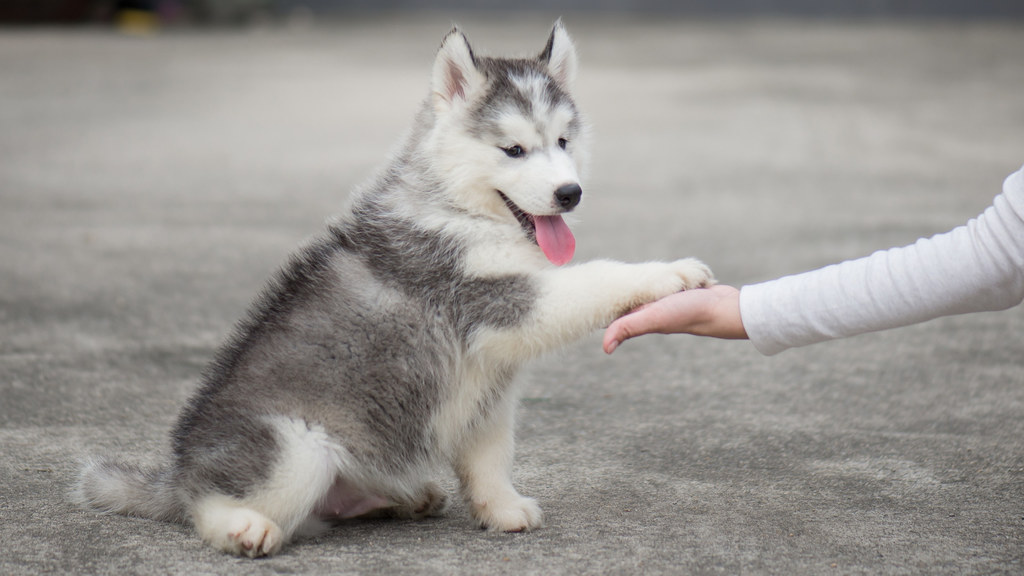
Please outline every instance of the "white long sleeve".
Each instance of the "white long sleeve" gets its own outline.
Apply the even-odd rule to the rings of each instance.
[[[1002,310],[1019,304],[1024,298],[1024,172],[1024,168],[1005,179],[1002,194],[996,197],[991,207],[965,225],[905,247],[880,251],[866,257],[771,281],[742,287],[740,295],[741,316],[750,340],[761,353],[772,356],[786,349],[853,335],[914,324],[942,316],[972,312]]]

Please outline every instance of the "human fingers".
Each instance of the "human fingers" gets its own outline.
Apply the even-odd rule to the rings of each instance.
[[[603,348],[606,354],[611,354],[624,341],[634,337],[657,332],[664,333],[667,329],[666,321],[671,319],[667,315],[665,299],[646,304],[621,317],[610,324],[605,332],[603,340]]]

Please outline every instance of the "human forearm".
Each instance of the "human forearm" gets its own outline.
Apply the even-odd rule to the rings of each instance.
[[[921,240],[909,246],[877,252],[869,256],[813,271],[743,288],[740,295],[740,308],[750,339],[763,354],[774,354],[788,348],[868,332],[908,325],[947,315],[1007,308],[1020,302],[1024,294],[1024,175],[1018,171],[1005,181],[1004,192],[981,216],[947,233]]]

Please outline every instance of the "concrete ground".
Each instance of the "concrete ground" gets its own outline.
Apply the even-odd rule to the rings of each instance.
[[[529,534],[493,534],[477,531],[460,502],[439,520],[356,522],[257,562],[225,556],[202,545],[189,527],[78,511],[65,496],[79,457],[97,453],[151,461],[166,452],[166,433],[208,359],[269,273],[383,161],[425,95],[434,49],[450,25],[445,17],[363,19],[304,29],[173,31],[151,38],[126,38],[101,30],[0,30],[0,573],[153,574],[972,574],[1024,574],[1024,309],[954,318],[763,357],[749,343],[655,336],[628,342],[611,359],[601,354],[599,334],[533,365],[525,373],[515,481],[521,491],[541,501],[547,526]],[[950,229],[987,208],[1005,176],[1024,164],[1024,24],[627,21],[571,17],[565,20],[582,54],[577,100],[594,125],[595,143],[585,203],[575,223],[579,261],[604,256],[633,261],[699,255],[728,283],[741,285],[820,266]],[[480,52],[539,52],[553,17],[460,19]]]

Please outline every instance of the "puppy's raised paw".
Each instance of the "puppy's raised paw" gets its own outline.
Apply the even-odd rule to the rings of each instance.
[[[625,313],[639,306],[665,297],[680,291],[711,286],[716,282],[710,269],[700,261],[692,258],[688,258],[670,262],[651,262],[631,266],[636,290],[621,313]]]
[[[671,265],[675,272],[682,281],[682,290],[688,290],[696,288],[706,288],[714,285],[717,283],[710,268],[700,261],[693,258],[687,258],[672,262]]]

